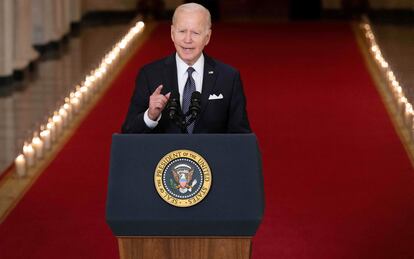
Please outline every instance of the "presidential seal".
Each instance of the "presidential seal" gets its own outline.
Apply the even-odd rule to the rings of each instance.
[[[177,150],[169,153],[163,157],[157,165],[155,170],[154,179],[155,187],[158,193],[163,200],[172,205],[178,207],[190,207],[202,201],[208,193],[210,189],[212,181],[212,177],[209,165],[205,159],[197,153],[189,150]]]

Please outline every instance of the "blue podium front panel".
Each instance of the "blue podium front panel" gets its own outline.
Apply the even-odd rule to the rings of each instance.
[[[253,236],[257,229],[263,216],[264,204],[262,172],[260,155],[255,135],[251,134],[196,134],[192,135],[172,134],[142,134],[126,135],[114,134],[112,142],[110,168],[106,215],[108,223],[116,236]],[[164,156],[172,151],[181,149],[190,150],[201,155],[209,164],[212,176],[212,182],[210,190],[205,199],[193,206],[182,208],[171,205],[164,201],[156,191],[154,183],[154,175],[157,165]]]

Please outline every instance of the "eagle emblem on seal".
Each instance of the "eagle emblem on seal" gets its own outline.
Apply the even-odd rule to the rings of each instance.
[[[179,192],[183,194],[189,192],[191,192],[193,187],[197,184],[197,180],[195,178],[193,181],[193,177],[194,169],[189,166],[190,165],[184,164],[179,164],[172,169],[172,172],[175,183],[175,188],[179,190]]]

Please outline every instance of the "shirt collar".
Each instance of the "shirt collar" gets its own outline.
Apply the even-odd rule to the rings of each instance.
[[[183,75],[186,73],[189,66],[181,59],[177,53],[176,54],[177,72],[179,75]],[[205,59],[203,54],[202,52],[200,56],[198,59],[193,65],[192,67],[194,68],[196,73],[201,74],[203,74],[202,73],[204,66],[204,59]]]

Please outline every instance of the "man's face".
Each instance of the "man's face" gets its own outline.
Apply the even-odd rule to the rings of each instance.
[[[195,12],[181,11],[176,14],[176,18],[175,23],[171,27],[171,37],[174,44],[177,52],[180,58],[184,61],[190,66],[194,64],[200,56],[204,48],[208,43],[210,39],[211,31],[207,24],[207,20],[205,14],[199,11]]]

